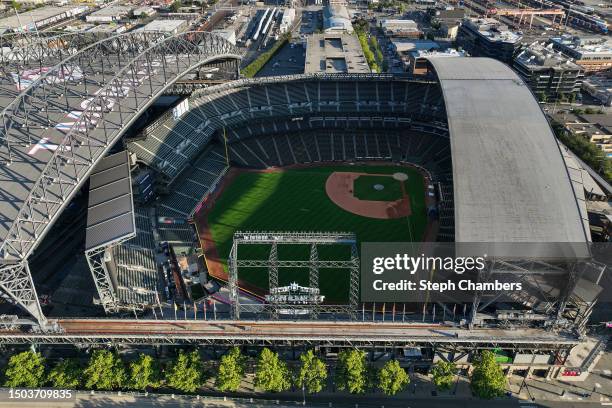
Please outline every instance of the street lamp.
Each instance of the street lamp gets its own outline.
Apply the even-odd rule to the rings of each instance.
[[[305,383],[303,380],[302,385],[302,394],[303,398],[302,405],[305,405],[306,401],[305,400]]]

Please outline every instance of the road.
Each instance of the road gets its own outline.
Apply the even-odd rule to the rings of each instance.
[[[38,407],[54,408],[139,407],[143,408],[156,407],[170,408],[181,407],[236,408],[264,408],[268,407],[285,408],[295,408],[300,406],[323,408],[372,408],[391,407],[414,408],[489,408],[493,406],[497,408],[534,408],[539,407],[562,408],[573,407],[582,408],[601,407],[601,403],[579,402],[572,403],[547,401],[543,402],[535,402],[512,399],[499,399],[494,401],[470,399],[444,398],[407,399],[393,398],[360,397],[339,395],[332,402],[328,400],[307,401],[306,405],[302,405],[302,401],[285,401],[281,402],[271,401],[262,401],[243,399],[239,401],[223,400],[218,398],[210,399],[203,397],[199,399],[188,397],[184,398],[167,396],[159,397],[140,397],[109,395],[100,395],[92,396],[84,394],[78,396],[76,400],[68,402],[19,402],[18,404],[5,402],[0,402],[0,408],[7,407],[40,408]]]

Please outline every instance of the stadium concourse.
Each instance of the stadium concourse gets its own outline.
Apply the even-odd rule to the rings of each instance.
[[[6,89],[0,143],[0,256],[0,289],[4,297],[28,311],[46,330],[59,329],[65,320],[48,322],[42,312],[27,261],[79,189],[89,180],[89,207],[85,251],[100,303],[110,315],[126,310],[145,311],[176,302],[168,287],[180,290],[183,282],[158,264],[161,250],[173,259],[174,251],[198,247],[197,236],[189,222],[206,199],[213,193],[231,166],[259,169],[323,163],[388,162],[417,166],[427,173],[438,195],[439,241],[511,243],[548,242],[583,243],[589,242],[583,188],[568,170],[542,111],[522,81],[505,65],[487,58],[431,59],[435,77],[408,78],[386,74],[302,75],[235,80],[199,89],[135,134],[123,135],[161,94],[172,92],[174,82],[194,71],[235,73],[239,56],[229,43],[209,33],[186,33],[172,36],[132,33],[94,40],[44,38],[11,50],[3,61],[2,90]],[[564,287],[551,288],[545,300],[507,299],[531,317],[527,324],[536,327],[556,327],[571,333],[583,330],[594,300],[589,291],[574,292],[576,280],[566,279]],[[475,299],[464,314],[471,325],[525,323],[523,312],[509,313],[489,307],[495,300]],[[577,260],[564,259],[555,266],[531,258],[523,263],[505,266],[528,280],[547,273],[572,274],[567,264]],[[538,273],[525,277],[526,264]],[[586,272],[581,279],[588,281],[592,276]],[[14,55],[32,56],[22,61]],[[539,282],[530,282],[534,292]]]

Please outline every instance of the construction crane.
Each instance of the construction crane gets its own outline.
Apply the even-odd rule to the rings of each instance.
[[[501,9],[493,8],[489,10],[487,14],[501,16],[512,16],[515,21],[518,17],[518,25],[526,24],[526,20],[529,19],[529,28],[532,27],[534,16],[545,16],[552,17],[552,26],[556,25],[556,17],[560,15],[559,22],[561,22],[565,16],[565,12],[562,8],[546,9],[520,8],[518,9]]]

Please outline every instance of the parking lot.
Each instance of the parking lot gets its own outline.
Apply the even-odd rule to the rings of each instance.
[[[264,76],[285,75],[300,74],[304,73],[305,57],[305,48],[301,43],[291,42],[281,48],[260,71],[257,75],[259,77]]]

